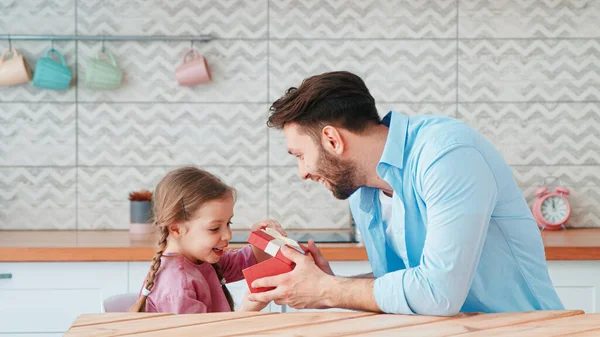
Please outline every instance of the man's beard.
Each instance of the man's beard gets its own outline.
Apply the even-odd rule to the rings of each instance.
[[[331,186],[331,190],[335,198],[342,200],[349,198],[360,186],[359,181],[359,173],[355,164],[349,161],[342,160],[328,153],[325,149],[321,148],[316,166],[316,170],[319,176],[328,181]]]

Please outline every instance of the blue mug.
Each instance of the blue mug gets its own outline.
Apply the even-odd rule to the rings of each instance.
[[[69,88],[72,78],[72,72],[67,66],[64,57],[60,52],[53,48],[51,48],[46,53],[45,57],[41,57],[38,61],[34,74],[33,81],[33,86],[40,88],[56,90],[65,90]],[[50,56],[51,53],[56,53],[59,57],[61,62],[54,61]]]

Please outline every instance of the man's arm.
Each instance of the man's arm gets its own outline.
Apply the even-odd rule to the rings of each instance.
[[[490,218],[495,205],[497,193],[496,181],[488,164],[478,150],[473,147],[466,146],[454,149],[435,159],[417,179],[417,183],[427,207],[427,234],[420,265],[414,268],[402,270],[384,275],[376,280],[374,285],[376,302],[383,311],[389,313],[451,316],[459,312],[469,291],[481,254],[489,225]]]
[[[291,272],[275,276],[262,278],[254,281],[252,287],[256,288],[265,287],[275,287],[275,289],[266,292],[250,294],[247,298],[252,301],[265,302],[275,301],[275,303],[281,305],[286,304],[298,309],[310,308],[321,309],[334,307],[381,312],[375,300],[373,289],[374,279],[360,279],[336,277],[323,271],[310,257],[301,254],[293,249],[285,246],[281,248],[284,255],[296,264],[295,268]]]
[[[361,279],[373,279],[375,278],[373,273],[369,273],[367,274],[363,274],[351,276],[350,278]]]
[[[374,312],[382,312],[377,303],[373,291],[375,280],[374,278],[343,278],[337,277],[330,281],[331,283],[325,288],[323,300],[326,308],[340,308],[356,310],[360,310]]]

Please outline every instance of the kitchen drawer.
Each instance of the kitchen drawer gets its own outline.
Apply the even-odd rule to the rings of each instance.
[[[78,287],[83,288],[95,287],[103,284],[108,280],[115,278],[121,278],[125,277],[125,285],[127,282],[128,262],[78,262],[74,263],[60,262],[54,262],[28,263],[21,262],[17,263],[0,263],[0,275],[7,273],[13,274],[11,279],[4,279],[0,278],[0,289],[23,289],[27,288],[40,289],[58,289]],[[118,284],[122,287],[123,280],[121,279]],[[110,283],[106,285],[110,288]]]
[[[586,314],[595,313],[600,312],[600,261],[548,261],[548,271],[558,295],[566,310],[584,310]]]
[[[131,292],[139,293],[143,284],[150,267],[151,262],[129,262],[129,274],[128,291]]]
[[[113,263],[91,262],[89,263],[0,263],[0,275],[10,274],[11,278],[0,278],[0,333],[60,333],[65,332],[79,315],[86,313],[102,313],[102,302],[104,298],[127,291],[128,274],[127,263]]]

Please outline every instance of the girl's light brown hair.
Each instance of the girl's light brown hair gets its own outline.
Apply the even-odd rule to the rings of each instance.
[[[158,232],[158,246],[144,284],[145,289],[152,291],[156,276],[160,268],[162,255],[166,247],[169,234],[168,225],[185,221],[194,218],[194,212],[201,208],[205,203],[230,197],[235,198],[235,191],[212,174],[195,167],[183,167],[171,171],[159,182],[154,192],[152,200],[153,212],[153,223],[156,227]],[[145,311],[147,296],[142,295],[129,311],[140,312]],[[232,296],[224,284],[222,287],[232,312],[234,307]],[[217,264],[212,264],[220,281],[223,282],[223,276]]]

